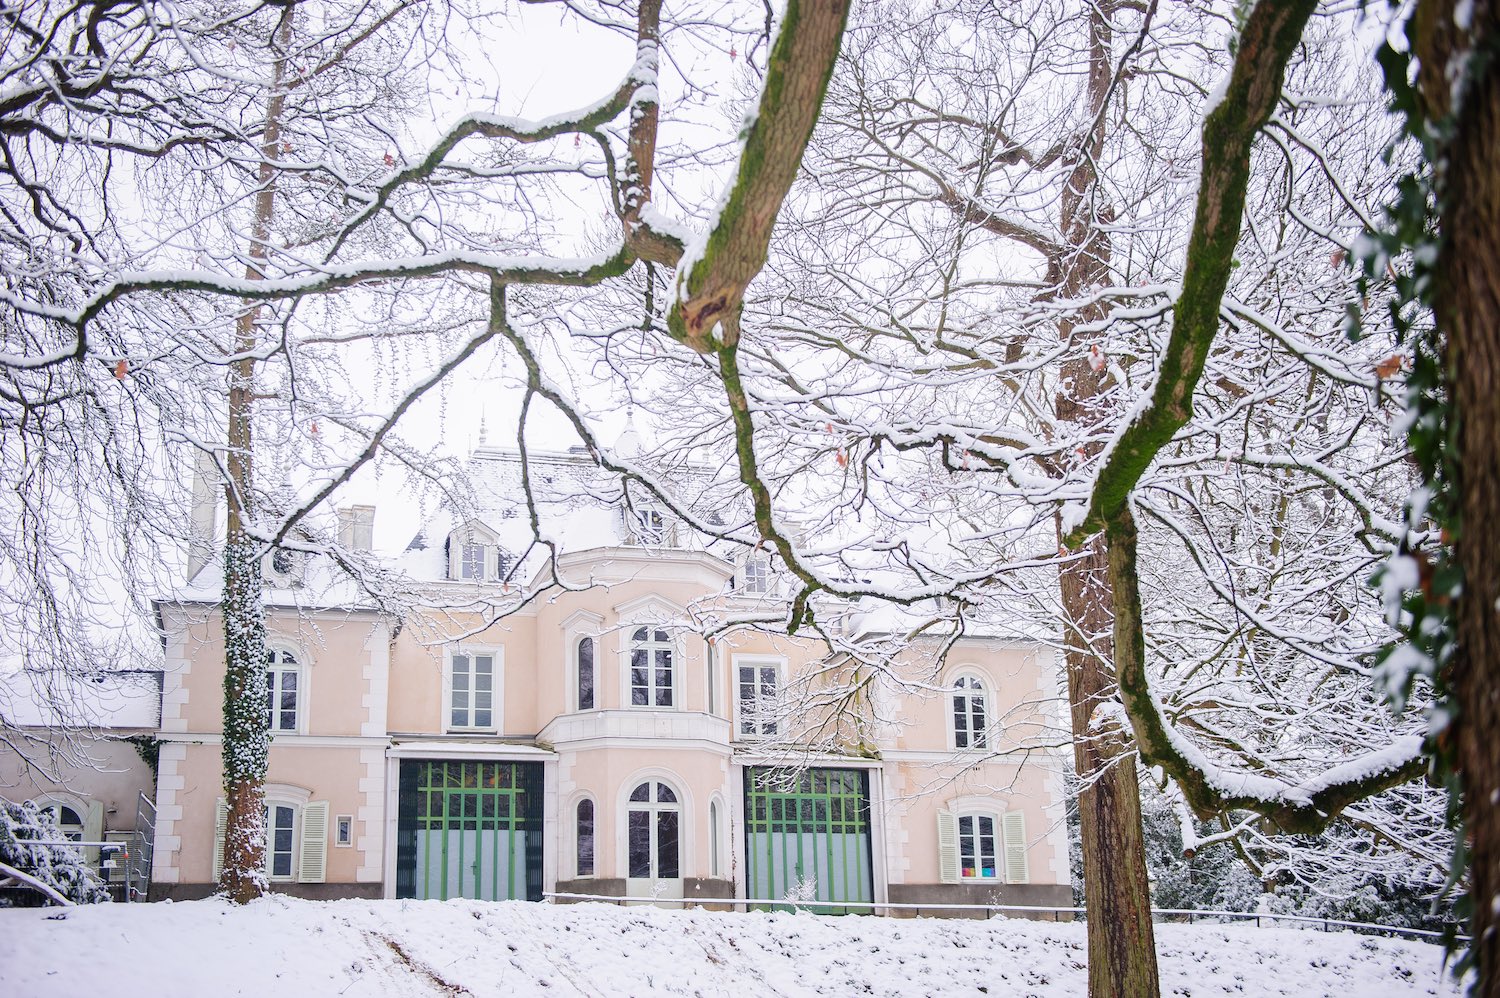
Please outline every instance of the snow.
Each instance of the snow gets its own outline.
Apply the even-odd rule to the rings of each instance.
[[[454,994],[525,996],[839,996],[1074,996],[1086,993],[1086,942],[1084,925],[997,919],[987,921],[656,910],[599,904],[560,906],[519,902],[356,901],[314,902],[275,896],[238,909],[218,900],[152,905],[112,905],[59,909],[0,910],[0,993],[45,998],[89,993],[168,998],[206,995],[423,996]],[[1378,996],[1455,995],[1460,992],[1442,971],[1442,951],[1437,945],[1335,932],[1215,925],[1164,924],[1156,928],[1163,995]]]

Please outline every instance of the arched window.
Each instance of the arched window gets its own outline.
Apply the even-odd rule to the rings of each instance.
[[[296,654],[290,650],[272,648],[267,655],[266,686],[267,690],[266,711],[268,729],[272,732],[297,732],[300,728],[300,717],[303,706],[302,670]]]
[[[985,748],[987,744],[987,698],[984,684],[975,676],[962,676],[954,683],[952,698],[954,748],[965,749]]]
[[[595,805],[592,799],[586,798],[578,802],[576,816],[576,876],[581,877],[593,877],[595,870]]]
[[[578,642],[576,648],[577,709],[582,711],[595,709],[595,646],[593,637],[583,637]]]
[[[39,805],[39,812],[50,816],[66,839],[75,842],[83,841],[85,828],[83,816],[73,807],[56,800],[49,800]]]
[[[714,877],[721,877],[720,840],[720,807],[718,799],[710,800],[709,821],[710,839],[709,843],[710,859],[710,875]]]
[[[673,879],[680,877],[680,846],[679,835],[681,811],[676,793],[663,782],[648,780],[635,787],[630,796],[628,808],[628,861],[630,878]]]
[[[674,648],[668,633],[664,630],[640,627],[632,635],[630,658],[630,702],[632,706],[657,707],[672,707],[674,703]]]

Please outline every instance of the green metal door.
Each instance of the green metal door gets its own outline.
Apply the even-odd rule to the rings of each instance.
[[[850,906],[851,902],[873,901],[868,773],[863,770],[817,769],[800,771],[754,768],[746,770],[746,818],[747,891],[750,898],[784,900],[820,913],[867,913],[872,909]]]
[[[444,899],[459,897],[483,900],[523,899],[541,900],[542,830],[542,765],[537,763],[430,760],[404,760],[401,765],[398,805],[397,861],[397,898]]]

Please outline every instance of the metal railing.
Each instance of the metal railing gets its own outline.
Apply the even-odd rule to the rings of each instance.
[[[986,919],[998,914],[1018,913],[1035,917],[1051,914],[1053,921],[1062,921],[1064,915],[1083,920],[1087,914],[1083,907],[1020,905],[943,903],[823,901],[799,899],[689,898],[601,895],[545,891],[542,896],[549,901],[597,901],[619,904],[646,904],[699,908],[709,906],[730,906],[739,912],[755,907],[768,907],[786,910],[801,910],[832,905],[840,907],[868,909],[873,912],[971,911],[984,913]],[[1153,917],[1162,921],[1185,920],[1191,925],[1196,919],[1214,921],[1253,921],[1260,927],[1263,921],[1295,923],[1328,931],[1351,931],[1441,942],[1445,935],[1441,931],[1304,915],[1189,909],[1152,909]]]

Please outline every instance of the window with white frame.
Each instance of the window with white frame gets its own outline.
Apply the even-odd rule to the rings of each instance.
[[[266,707],[267,727],[270,732],[297,732],[300,727],[300,717],[304,696],[301,666],[295,653],[286,649],[271,649],[267,655],[266,683],[267,693]]]
[[[675,791],[665,783],[650,780],[636,786],[630,796],[627,813],[628,878],[676,879],[680,876],[680,841],[681,809]]]
[[[990,813],[967,813],[958,815],[958,838],[960,861],[960,878],[966,880],[999,880],[999,828],[996,816]]]
[[[449,657],[449,729],[496,730],[496,657],[493,653],[464,651],[451,653]]]
[[[595,690],[596,682],[595,659],[595,642],[593,637],[582,637],[577,643],[575,649],[575,662],[577,693],[577,711],[595,710],[596,702]]]
[[[672,707],[674,703],[674,646],[668,631],[640,626],[632,635],[630,650],[630,705],[640,707]]]
[[[939,872],[942,883],[988,882],[1027,883],[1029,876],[1024,813],[977,800],[955,802],[951,808],[938,811]]]
[[[736,662],[738,702],[738,732],[741,737],[750,738],[770,737],[778,734],[778,707],[779,679],[777,662],[745,662]]]
[[[481,582],[503,579],[510,569],[510,558],[499,545],[497,535],[478,523],[472,523],[451,532],[448,541],[449,578],[453,580]]]
[[[667,523],[665,515],[660,509],[644,506],[637,506],[632,512],[634,537],[637,543],[644,545],[663,545],[667,538]]]
[[[265,810],[266,842],[265,857],[265,871],[270,880],[292,880],[295,873],[297,807],[288,803],[268,801]]]
[[[49,815],[67,840],[76,842],[84,840],[85,821],[79,810],[68,804],[55,799],[48,799],[38,803],[38,812]]]
[[[954,747],[960,749],[978,749],[987,747],[988,706],[985,686],[978,677],[966,675],[958,678],[954,684],[951,699]]]
[[[753,551],[746,558],[743,569],[742,591],[748,594],[765,594],[771,592],[772,580],[770,559],[762,554]]]
[[[710,801],[709,816],[709,824],[710,876],[717,877],[722,875],[720,829],[721,821],[721,808],[718,800],[714,799]]]

